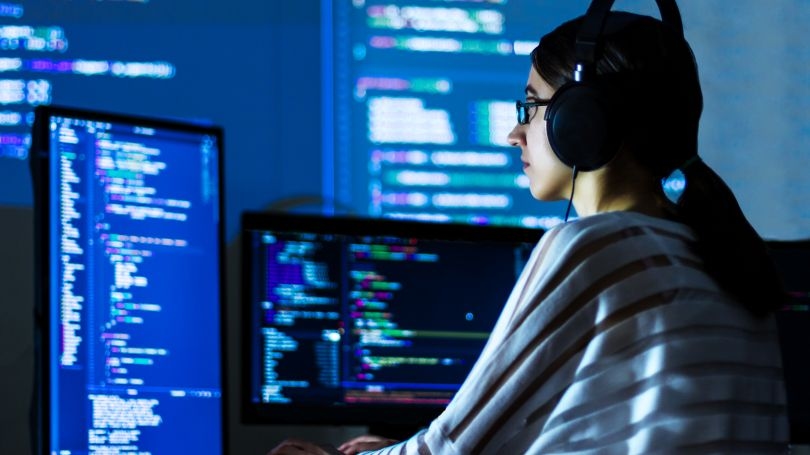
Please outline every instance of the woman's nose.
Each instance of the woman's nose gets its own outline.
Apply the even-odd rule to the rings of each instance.
[[[515,146],[521,146],[524,141],[524,134],[522,129],[522,125],[516,124],[514,128],[510,132],[507,137],[507,141],[510,145]]]

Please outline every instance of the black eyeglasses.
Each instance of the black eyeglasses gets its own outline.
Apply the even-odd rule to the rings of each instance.
[[[540,106],[545,106],[549,105],[551,100],[542,100],[534,102],[523,102],[519,100],[516,100],[516,104],[517,118],[519,124],[524,125],[528,124],[531,119],[530,109]]]

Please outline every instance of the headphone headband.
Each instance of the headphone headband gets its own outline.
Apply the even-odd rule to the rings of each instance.
[[[599,38],[602,34],[606,20],[615,0],[593,0],[586,13],[576,39],[576,66],[574,76],[575,81],[581,82],[585,71],[592,71],[596,56]],[[675,0],[656,0],[663,23],[671,27],[680,37],[684,36],[682,19]]]

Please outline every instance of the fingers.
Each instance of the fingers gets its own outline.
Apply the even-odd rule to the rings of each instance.
[[[330,455],[330,452],[318,445],[307,441],[296,439],[287,439],[271,450],[267,455]]]
[[[345,442],[338,447],[338,450],[347,455],[355,455],[360,452],[380,449],[396,443],[397,441],[384,437],[373,435],[363,435]]]

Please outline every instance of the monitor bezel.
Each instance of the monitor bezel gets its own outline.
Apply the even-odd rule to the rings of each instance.
[[[521,227],[427,222],[396,219],[246,211],[242,213],[240,233],[241,241],[241,255],[242,369],[241,418],[243,424],[278,424],[334,426],[339,425],[369,426],[389,436],[400,430],[403,435],[429,424],[442,410],[445,406],[427,405],[377,405],[363,404],[341,405],[300,405],[256,403],[252,398],[250,366],[257,347],[251,342],[251,332],[254,322],[249,290],[251,286],[248,268],[252,262],[250,237],[249,232],[262,230],[288,232],[327,233],[350,235],[381,235],[404,236],[434,240],[458,240],[500,243],[524,243],[536,245],[544,231],[539,229]]]
[[[225,239],[224,170],[224,129],[219,125],[181,120],[56,105],[39,105],[34,110],[29,161],[34,200],[34,283],[35,377],[33,414],[35,439],[34,453],[49,455],[52,441],[50,432],[51,402],[49,381],[51,377],[50,363],[51,300],[54,290],[50,288],[50,269],[49,246],[53,223],[51,216],[51,154],[50,125],[52,117],[64,117],[95,121],[130,124],[193,133],[209,134],[217,139],[218,216],[217,234],[219,291],[218,315],[219,319],[220,396],[221,440],[222,445],[220,453],[227,453],[229,441],[227,429],[228,425],[226,323]]]

